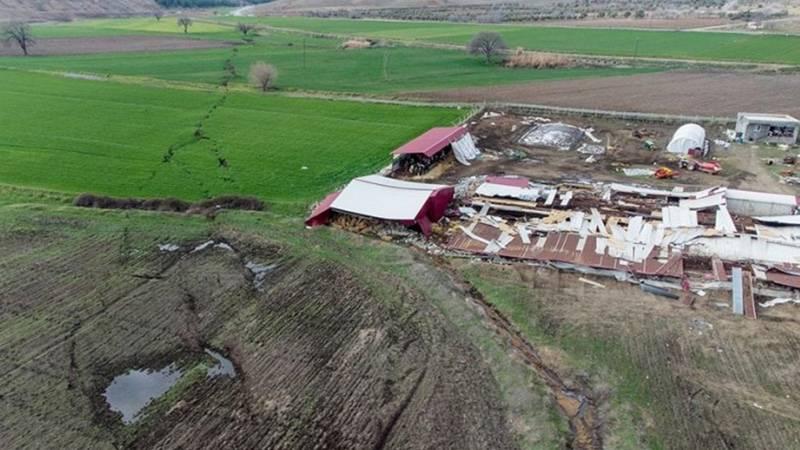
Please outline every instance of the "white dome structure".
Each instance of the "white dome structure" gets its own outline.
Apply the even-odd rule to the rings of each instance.
[[[668,145],[667,150],[672,153],[686,154],[689,150],[697,148],[703,149],[706,135],[704,128],[697,124],[690,123],[682,126],[677,129],[672,139]]]

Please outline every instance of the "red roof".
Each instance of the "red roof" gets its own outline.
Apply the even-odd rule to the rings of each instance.
[[[466,127],[437,127],[430,130],[400,147],[392,153],[396,156],[407,154],[422,154],[428,157],[432,157],[452,143],[466,134]]]

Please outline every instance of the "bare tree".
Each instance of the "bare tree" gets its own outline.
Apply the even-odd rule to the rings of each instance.
[[[467,49],[470,54],[477,55],[483,55],[486,59],[486,63],[491,63],[493,56],[507,50],[507,45],[499,34],[495,32],[478,32],[467,45]]]
[[[255,31],[257,28],[255,24],[251,24],[240,22],[237,25],[237,27],[238,31],[242,33],[245,37],[246,36],[251,32]]]
[[[192,19],[186,16],[182,16],[177,19],[177,24],[178,26],[183,28],[184,32],[184,33],[188,33],[188,29],[193,23]]]
[[[19,22],[11,22],[4,25],[0,33],[0,38],[7,44],[16,43],[21,49],[26,57],[29,53],[29,47],[35,45],[35,41],[32,36],[31,28],[27,23]]]
[[[159,9],[156,9],[153,13],[154,18],[158,21],[161,22],[159,21],[163,18],[164,14],[163,10]]]
[[[265,92],[273,86],[278,76],[278,71],[273,65],[267,64],[264,62],[257,62],[250,66],[249,81],[260,90]]]

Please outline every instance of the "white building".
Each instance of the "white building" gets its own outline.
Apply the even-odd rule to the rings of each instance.
[[[792,116],[781,114],[769,114],[739,113],[737,117],[736,132],[738,137],[744,142],[759,142],[791,145],[796,143],[800,129],[800,121]]]

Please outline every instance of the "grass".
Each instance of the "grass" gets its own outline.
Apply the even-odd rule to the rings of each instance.
[[[81,20],[71,22],[39,24],[33,25],[32,31],[37,38],[104,37],[109,36],[158,34],[171,36],[178,35],[194,38],[236,38],[238,34],[234,29],[232,25],[218,24],[202,21],[195,21],[189,29],[189,33],[183,34],[183,28],[177,25],[177,16],[167,16],[158,21],[151,17],[146,17],[119,19],[103,19]]]
[[[305,37],[284,33],[271,33],[255,39],[254,45],[245,45],[232,49],[185,50],[148,53],[119,53],[28,58],[14,57],[0,58],[0,66],[57,71],[65,71],[148,77],[178,81],[217,83],[223,78],[225,61],[230,59],[238,73],[233,82],[245,84],[250,64],[263,60],[276,66],[280,73],[279,86],[283,89],[375,94],[389,94],[412,91],[421,91],[474,86],[485,86],[559,79],[569,79],[624,75],[656,71],[652,68],[573,68],[542,70],[511,69],[496,65],[490,65],[461,51],[424,48],[400,47],[352,50],[342,50],[339,40]],[[123,31],[134,28],[134,23],[118,28]]]
[[[606,439],[614,443],[613,448],[639,449],[645,441],[647,448],[658,449],[664,447],[659,436],[652,434],[641,436],[641,412],[651,409],[653,400],[648,390],[648,384],[642,371],[620,343],[612,338],[586,333],[581,330],[555,328],[549,323],[551,319],[542,302],[552,301],[547,292],[538,291],[501,275],[495,277],[475,266],[464,266],[459,272],[484,295],[486,299],[515,324],[529,341],[538,348],[562,354],[568,365],[613,385],[615,394],[611,399],[614,415],[613,423],[606,424]]]
[[[380,38],[465,45],[474,34],[480,31],[499,31],[511,48],[518,46],[535,50],[597,55],[650,57],[742,62],[800,64],[800,36],[674,31],[659,31],[542,27],[522,25],[491,25],[334,19],[318,19],[302,17],[266,17],[245,19],[272,26],[324,33],[366,36]]]
[[[382,105],[242,93],[225,94],[222,90],[182,90],[73,79],[48,75],[0,70],[0,82],[5,87],[0,93],[0,133],[4,138],[0,146],[0,184],[70,193],[91,192],[115,196],[161,197],[172,196],[190,200],[226,193],[252,195],[294,212],[355,176],[369,173],[390,162],[390,151],[431,126],[454,123],[465,112],[454,109]]]

